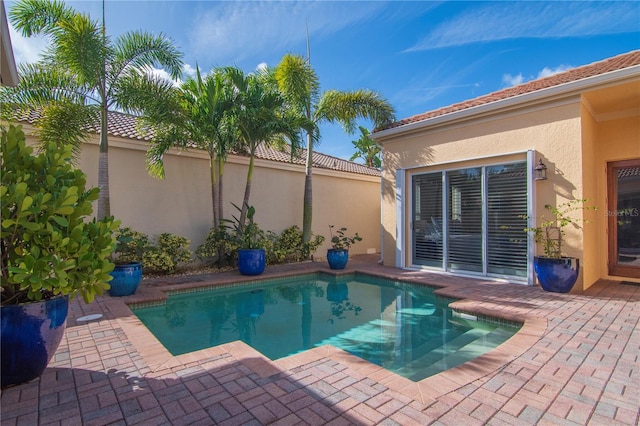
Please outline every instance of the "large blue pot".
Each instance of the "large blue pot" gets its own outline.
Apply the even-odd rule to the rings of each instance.
[[[349,254],[348,250],[338,249],[328,249],[327,256],[327,260],[331,269],[335,269],[337,270],[345,268],[348,262]]]
[[[24,383],[36,378],[42,374],[60,344],[65,331],[69,300],[69,296],[60,296],[49,300],[16,305],[3,306],[0,311],[1,364],[0,374],[2,387]]]
[[[240,273],[244,275],[258,275],[263,273],[265,268],[265,249],[239,249],[238,254],[238,268]]]
[[[539,281],[542,288],[547,291],[561,293],[567,293],[571,291],[578,277],[579,271],[579,259],[573,258],[559,258],[537,257],[534,257],[534,268]]]
[[[138,262],[134,262],[125,264],[117,265],[111,273],[112,279],[109,283],[111,288],[108,291],[110,295],[116,297],[132,295],[137,289],[142,279],[142,265]]]

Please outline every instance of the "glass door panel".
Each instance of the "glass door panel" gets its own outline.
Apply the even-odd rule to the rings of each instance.
[[[640,278],[640,159],[608,163],[608,203],[609,249],[609,274],[619,276]]]
[[[487,183],[487,272],[491,274],[525,277],[527,276],[527,235],[524,230],[527,226],[527,170],[526,163],[518,163],[505,165],[486,167]]]
[[[412,224],[413,264],[418,265],[437,267],[443,268],[443,241],[442,218],[442,172],[413,176],[413,193]]]
[[[482,168],[471,168],[467,169],[447,172],[448,190],[448,205],[447,215],[448,225],[447,229],[448,255],[447,269],[452,270],[483,272],[483,235],[482,218],[483,214],[482,191]]]

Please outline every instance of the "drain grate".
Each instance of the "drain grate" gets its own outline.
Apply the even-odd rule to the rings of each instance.
[[[640,286],[640,282],[625,281],[621,281],[620,284],[627,285],[629,285]]]

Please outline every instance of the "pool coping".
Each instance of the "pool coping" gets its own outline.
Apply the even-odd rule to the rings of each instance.
[[[441,283],[421,276],[407,277],[397,273],[352,269],[341,271],[328,271],[325,267],[312,267],[296,274],[291,271],[275,272],[256,277],[234,274],[175,284],[167,283],[140,287],[136,294],[125,297],[105,299],[105,305],[152,372],[199,362],[225,354],[249,366],[262,377],[268,377],[283,370],[293,369],[323,359],[331,359],[403,395],[423,403],[428,403],[443,395],[490,374],[507,365],[530,349],[542,336],[547,328],[547,318],[541,318],[467,297],[464,286],[456,282]],[[168,292],[233,284],[242,284],[269,279],[313,274],[315,273],[337,275],[362,274],[433,287],[437,295],[456,300],[449,305],[455,310],[475,315],[500,319],[524,324],[517,333],[498,347],[465,363],[419,381],[415,382],[330,345],[326,345],[273,361],[240,340],[176,356],[169,352],[131,310],[130,305],[158,302],[166,300]]]

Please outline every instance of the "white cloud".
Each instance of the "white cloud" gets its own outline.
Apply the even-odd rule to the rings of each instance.
[[[49,41],[48,37],[40,36],[24,37],[20,34],[9,24],[10,35],[14,56],[16,63],[36,63],[40,58],[40,56],[47,46]]]
[[[194,77],[196,74],[196,68],[192,67],[190,64],[186,63],[183,66],[183,73],[186,74],[187,77]]]
[[[195,19],[189,36],[191,46],[187,50],[192,51],[198,58],[217,63],[233,63],[270,52],[290,50],[294,44],[304,43],[308,29],[313,44],[314,37],[321,37],[349,27],[360,21],[373,17],[380,10],[385,7],[385,3],[369,2],[260,2],[211,2],[208,10],[202,13]]]
[[[261,63],[257,65],[256,70],[259,71],[263,71],[267,69],[268,68],[268,64],[265,62],[261,62]]]
[[[431,30],[423,39],[405,51],[417,51],[482,42],[488,42],[518,38],[545,38],[578,37],[602,34],[613,34],[638,31],[638,7],[636,2],[493,2],[468,9]]]
[[[514,86],[533,80],[534,78],[533,76],[526,78],[520,73],[516,75],[512,75],[508,73],[503,75],[502,80],[504,86]],[[554,68],[545,67],[538,72],[536,79],[547,77],[570,70],[575,67],[568,65],[560,65]]]
[[[568,65],[559,65],[558,67],[554,68],[545,67],[538,73],[538,77],[536,78],[542,78],[554,75],[560,73],[564,72],[573,68],[575,67]]]
[[[508,73],[503,75],[502,80],[503,84],[507,86],[515,86],[523,83],[524,82],[524,78],[522,74],[520,73],[514,76]]]

